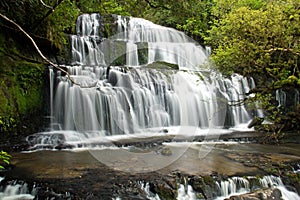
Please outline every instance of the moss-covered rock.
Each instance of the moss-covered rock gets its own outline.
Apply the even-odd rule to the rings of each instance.
[[[159,69],[173,69],[178,70],[179,68],[180,67],[176,64],[169,63],[161,61],[156,61],[158,62],[151,63],[147,65],[148,68]]]
[[[42,114],[44,83],[45,65],[41,62],[39,57],[32,46],[28,41],[20,42],[19,34],[15,33],[11,34],[10,32],[1,32],[0,35],[0,99],[1,104],[0,109],[0,136],[2,140],[9,138],[12,136],[19,136],[29,134],[37,129],[37,125],[32,122],[40,121]]]

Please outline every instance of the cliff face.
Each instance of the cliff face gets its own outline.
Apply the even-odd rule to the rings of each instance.
[[[43,122],[43,117],[47,111],[47,104],[45,101],[45,96],[47,93],[47,85],[45,81],[47,77],[47,66],[43,64],[39,56],[35,52],[35,50],[28,39],[26,38],[20,33],[8,30],[2,29],[0,33],[0,100],[1,104],[0,109],[0,138],[2,142],[15,137],[23,137],[31,133],[38,131]]]

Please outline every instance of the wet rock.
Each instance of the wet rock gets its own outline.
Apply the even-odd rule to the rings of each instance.
[[[282,200],[282,195],[280,190],[276,188],[267,188],[269,189],[264,189],[256,191],[252,193],[249,193],[240,195],[232,196],[224,200]]]
[[[46,199],[61,200],[71,200],[71,196],[68,194],[65,195],[56,193],[57,192],[46,190],[47,191],[41,190],[40,189],[38,193],[35,197],[34,200],[42,199]]]
[[[55,149],[59,150],[68,149],[72,149],[76,146],[68,144],[60,144],[56,146],[55,145]]]
[[[168,183],[164,182],[159,182],[155,184],[154,183],[153,190],[152,188],[154,194],[158,194],[161,199],[175,199],[176,197],[176,189],[172,188]]]
[[[168,133],[168,129],[163,129],[159,132],[164,133]]]
[[[29,145],[43,144],[48,145],[56,145],[63,144],[66,140],[66,139],[63,133],[59,133],[45,132],[41,132],[43,133],[38,133],[30,135],[26,138],[26,142],[27,141]]]
[[[160,149],[159,153],[162,155],[167,156],[171,156],[172,154],[172,150],[169,148],[167,147],[163,147],[165,148]]]
[[[147,65],[148,68],[161,69],[177,69],[178,71],[179,67],[178,64],[174,64],[166,62],[159,61],[155,61],[157,62],[154,62],[150,64]]]
[[[209,176],[203,176],[205,177],[197,176],[191,176],[193,177],[189,178],[189,184],[191,185],[195,192],[197,192],[198,198],[202,199],[213,198],[214,196],[218,196],[219,195],[212,191],[219,191],[214,189],[215,185],[213,177]]]
[[[251,128],[256,126],[261,125],[264,120],[264,118],[259,117],[255,117],[255,119],[254,117],[250,123],[249,122],[248,128]]]

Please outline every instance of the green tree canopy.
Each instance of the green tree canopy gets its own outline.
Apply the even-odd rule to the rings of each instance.
[[[300,43],[300,1],[287,0],[289,1],[272,1],[253,6],[253,4],[249,5],[238,4],[232,5],[230,9],[226,9],[223,5],[215,5],[225,9],[220,11],[223,15],[219,14],[211,28],[208,35],[205,39],[208,44],[212,46],[213,52],[211,59],[223,73],[229,75],[233,73],[239,73],[245,76],[251,76],[255,78],[258,88],[256,91],[256,99],[260,99],[265,105],[264,109],[270,111],[270,115],[275,122],[286,123],[282,121],[283,117],[283,113],[273,104],[276,90],[280,89],[287,90],[300,87],[300,69],[299,65]],[[294,125],[298,123],[296,119]]]
[[[215,24],[209,32],[209,37],[206,38],[206,42],[210,44],[214,49],[214,53],[212,59],[223,72],[228,73],[236,72],[245,75],[251,75],[259,78],[264,84],[267,79],[271,78],[274,82],[269,82],[275,87],[281,87],[285,82],[280,80],[285,80],[292,76],[295,78],[299,78],[299,17],[299,4],[290,1],[285,3],[269,4],[264,8],[256,10],[243,6],[231,11],[228,15]]]

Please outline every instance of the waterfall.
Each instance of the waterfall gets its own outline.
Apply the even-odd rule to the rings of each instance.
[[[64,81],[60,81],[56,91],[54,112],[57,123],[61,123],[64,130],[92,131],[102,130],[106,130],[113,134],[133,133],[145,128],[183,125],[196,126],[204,128],[209,128],[212,122],[214,126],[219,127],[224,125],[224,120],[222,116],[222,112],[227,113],[232,116],[231,126],[235,126],[243,123],[247,123],[251,118],[249,114],[244,106],[230,106],[223,102],[237,103],[242,100],[244,91],[247,85],[243,77],[235,75],[230,79],[225,79],[218,74],[211,73],[209,77],[202,77],[201,72],[191,72],[175,71],[169,70],[167,74],[157,69],[151,69],[133,68],[124,73],[115,68],[111,67],[108,73],[108,77],[97,82],[98,88],[82,88]],[[78,70],[74,70],[74,67],[70,67],[68,72],[77,71],[75,80],[83,84],[95,81],[91,78],[98,76],[93,72],[83,72],[87,69],[83,67]],[[98,71],[107,71],[108,69],[102,68]],[[85,77],[81,74],[89,74],[89,78]],[[209,79],[214,80],[212,83]]]
[[[265,176],[261,178],[249,177],[233,177],[226,180],[220,181],[216,181],[217,188],[219,188],[219,195],[208,199],[221,200],[226,199],[234,195],[239,195],[248,193],[253,192],[259,188],[278,188],[281,192],[282,196],[284,200],[299,200],[300,196],[296,192],[290,191],[286,188],[282,181],[280,177],[272,176]],[[189,185],[185,186],[180,183],[178,191],[178,199],[187,200],[197,200],[196,195],[197,197],[197,192],[193,190],[192,186]]]
[[[76,35],[71,35],[71,65],[66,64],[65,66],[72,79],[78,84],[74,84],[65,77],[57,75],[55,81],[55,94],[53,98],[53,119],[52,124],[57,124],[61,131],[52,134],[60,139],[50,142],[51,138],[47,132],[43,135],[48,139],[41,139],[43,134],[39,134],[36,140],[43,141],[48,145],[67,140],[72,132],[77,139],[77,132],[81,132],[84,139],[88,138],[87,131],[92,138],[93,133],[98,133],[98,137],[103,135],[118,135],[142,133],[149,129],[177,126],[189,126],[204,129],[237,127],[250,121],[252,117],[245,105],[241,104],[249,91],[253,86],[253,80],[234,74],[230,77],[224,77],[217,71],[209,67],[208,57],[210,53],[210,47],[204,48],[180,31],[158,25],[144,19],[130,17],[114,16],[108,19],[104,19],[98,14],[84,14],[78,17],[76,25]],[[104,23],[109,23],[109,32],[116,33],[109,38],[105,37],[104,29]]]
[[[140,183],[141,185],[142,192],[143,190],[147,196],[147,199],[152,200],[161,200],[158,195],[159,194],[154,194],[150,191],[150,187],[148,182],[146,183]]]
[[[50,91],[50,127],[52,130],[53,126],[52,128],[53,124],[53,94],[54,90],[53,92],[54,88],[54,72],[52,67],[49,67],[49,75]]]
[[[286,105],[286,92],[282,90],[276,90],[276,99],[278,102],[278,107],[284,106],[283,107]]]
[[[230,196],[231,195],[241,193],[245,193],[250,192],[250,184],[248,180],[244,178],[238,177],[232,177],[227,180],[221,181],[219,184],[217,181],[217,185],[219,186],[221,192],[221,196],[226,197]]]
[[[187,185],[187,189],[184,185],[180,184],[177,192],[177,199],[180,200],[197,200],[196,195],[193,190],[193,188],[189,185]]]
[[[295,111],[297,107],[299,104],[299,90],[295,88],[286,88],[284,89],[277,89],[275,93],[275,100],[277,101],[279,109],[280,107],[282,111],[287,112]]]
[[[0,187],[0,199],[7,200],[15,200],[19,199],[30,200],[34,199],[34,194],[35,196],[37,192],[35,187],[34,187],[30,193],[28,187],[27,183],[14,181],[13,182],[7,185],[3,186]],[[1,177],[0,178],[0,182],[1,182],[5,179]]]
[[[258,179],[258,185],[252,184],[251,185],[251,180],[255,180],[258,178],[252,177],[245,177],[247,178],[239,177],[234,177],[224,181],[218,182],[217,183],[219,186],[221,193],[221,197],[216,198],[216,200],[220,200],[226,198],[233,195],[240,194],[248,193],[256,190],[252,189],[255,188],[277,188],[281,191],[283,199],[288,200],[299,200],[300,198],[300,197],[297,193],[287,190],[280,177],[272,176],[265,176],[263,177]]]

